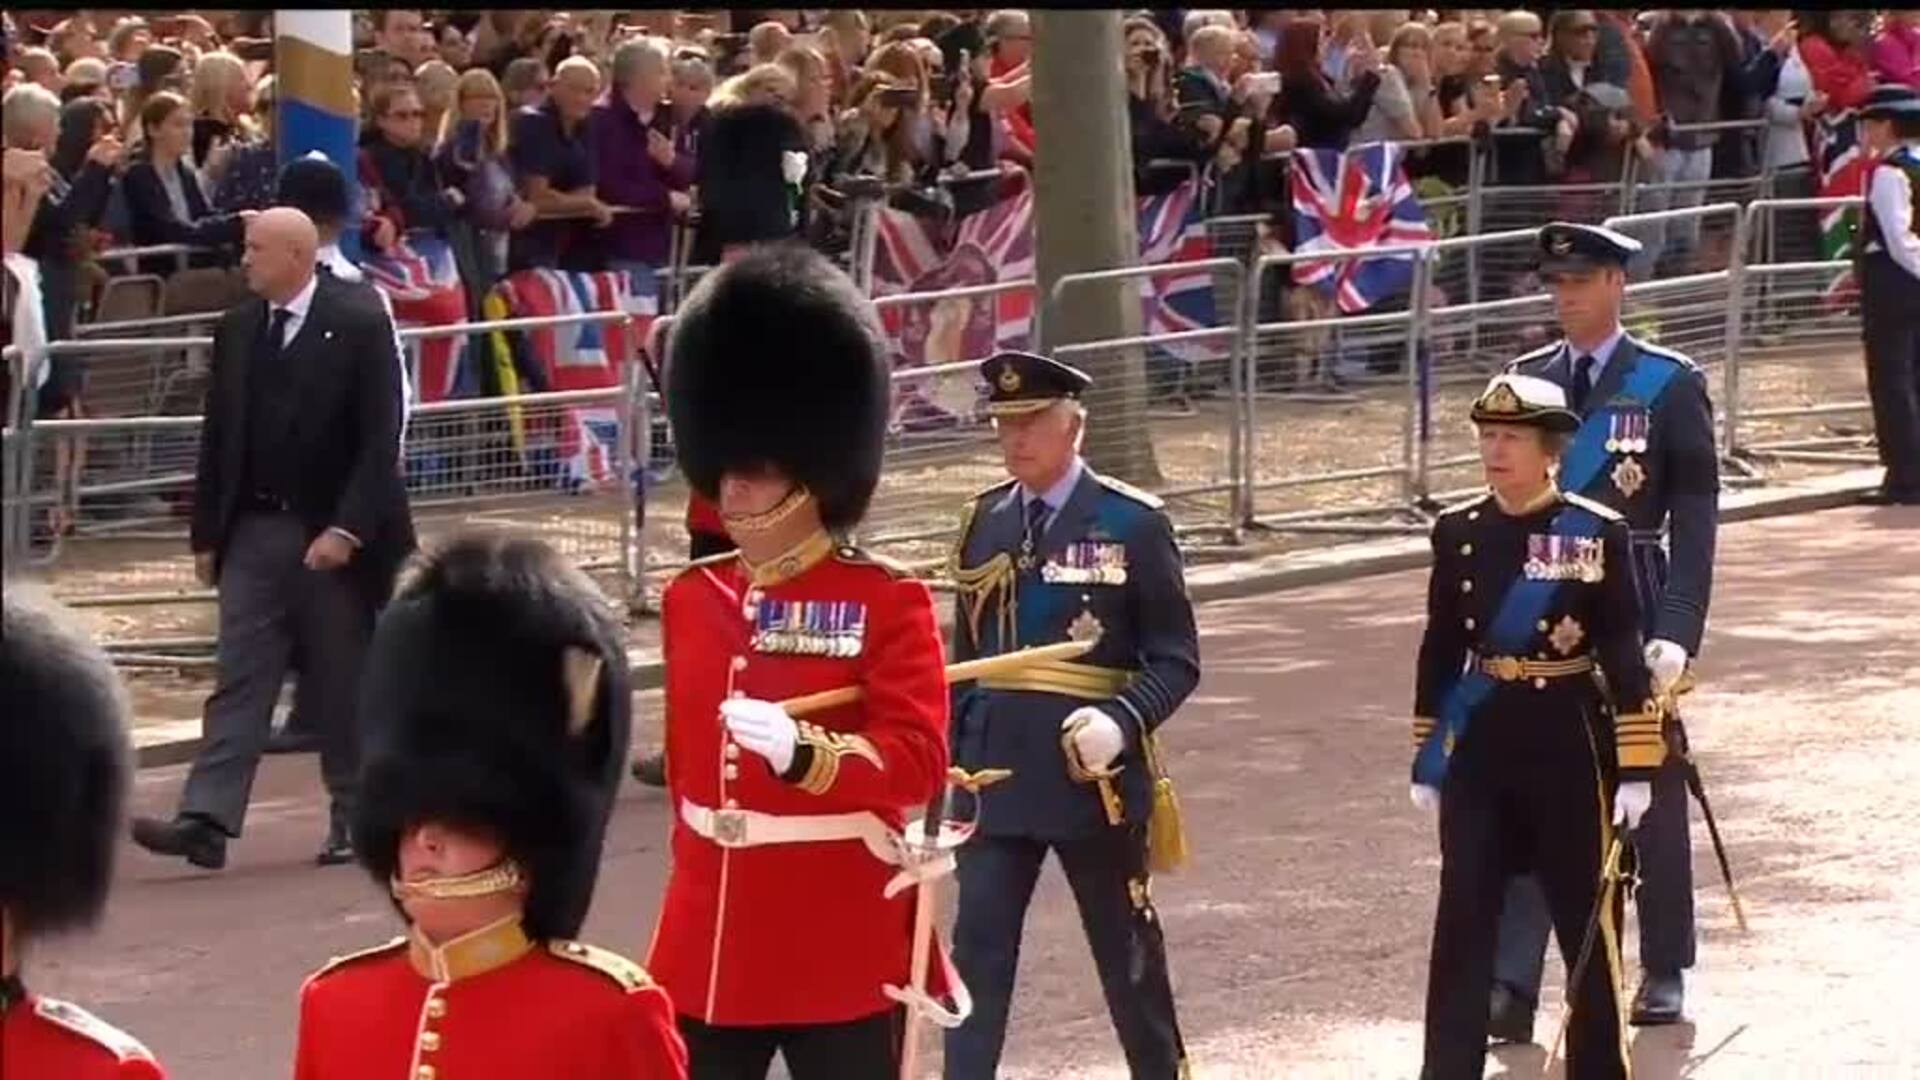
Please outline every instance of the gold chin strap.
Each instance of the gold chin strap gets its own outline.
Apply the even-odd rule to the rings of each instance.
[[[801,508],[812,500],[811,492],[803,486],[796,486],[773,508],[761,514],[751,515],[723,516],[722,520],[729,533],[739,535],[760,535],[777,528]]]
[[[524,875],[517,862],[508,859],[486,869],[459,876],[410,881],[395,878],[390,881],[390,890],[393,897],[400,901],[419,899],[452,900],[485,897],[519,888],[524,882]]]

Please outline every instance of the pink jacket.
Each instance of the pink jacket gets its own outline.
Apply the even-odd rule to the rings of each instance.
[[[1872,70],[1884,81],[1920,89],[1920,28],[1890,23],[1872,41],[1869,53]]]

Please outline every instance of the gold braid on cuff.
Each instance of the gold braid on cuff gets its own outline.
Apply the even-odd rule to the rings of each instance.
[[[406,882],[397,878],[390,880],[390,891],[395,900],[427,899],[446,900],[479,898],[517,889],[524,883],[524,875],[517,862],[508,859],[486,869],[463,875]]]
[[[830,790],[837,778],[842,757],[850,754],[868,761],[877,769],[884,770],[884,764],[876,748],[863,736],[832,731],[805,721],[797,721],[798,742],[811,750],[808,766],[802,776],[794,783],[809,794],[820,795]]]

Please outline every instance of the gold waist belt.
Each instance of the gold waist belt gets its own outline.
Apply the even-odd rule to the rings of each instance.
[[[1067,661],[1043,661],[1003,674],[984,677],[978,680],[979,687],[994,690],[1019,690],[1051,693],[1088,700],[1103,700],[1115,696],[1129,684],[1133,676],[1131,671]]]
[[[1482,673],[1501,681],[1511,682],[1532,679],[1546,679],[1576,676],[1592,671],[1595,665],[1590,656],[1556,661],[1528,659],[1504,656],[1479,656],[1475,664]]]

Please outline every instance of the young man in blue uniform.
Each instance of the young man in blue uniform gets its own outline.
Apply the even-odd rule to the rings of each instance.
[[[1718,465],[1711,406],[1703,372],[1686,356],[1629,335],[1621,325],[1627,264],[1642,248],[1636,240],[1605,228],[1556,221],[1541,229],[1540,274],[1551,290],[1565,338],[1511,362],[1507,372],[1543,378],[1562,387],[1582,429],[1559,473],[1559,488],[1606,506],[1627,519],[1639,589],[1647,665],[1660,691],[1674,684],[1700,649],[1711,588],[1717,521]],[[1653,805],[1635,836],[1642,978],[1630,1012],[1634,1024],[1676,1024],[1683,1016],[1683,971],[1695,962],[1692,856],[1688,819],[1686,739],[1678,717],[1668,717],[1666,735],[1674,751],[1653,778]],[[1492,1000],[1492,1035],[1503,1041],[1529,1041],[1550,919],[1536,881],[1517,877],[1504,905]]]
[[[995,1075],[1003,1047],[1025,911],[1047,852],[1056,854],[1074,893],[1131,1076],[1150,1079],[1185,1075],[1185,1053],[1175,1015],[1162,932],[1150,898],[1149,832],[1160,774],[1154,733],[1196,686],[1200,672],[1196,631],[1172,528],[1157,498],[1094,472],[1077,454],[1087,414],[1079,398],[1092,381],[1085,374],[1043,356],[1002,352],[981,365],[1009,479],[981,493],[968,506],[952,573],[959,586],[953,655],[963,660],[1068,640],[1095,640],[1093,649],[1076,661],[1046,663],[956,689],[953,710],[953,760],[967,770],[1006,769],[1013,775],[979,793],[978,834],[958,852],[959,912],[954,937],[954,963],[974,996],[974,1016],[946,1037],[947,1080],[985,1080]],[[1165,799],[1155,833],[1175,824]]]

